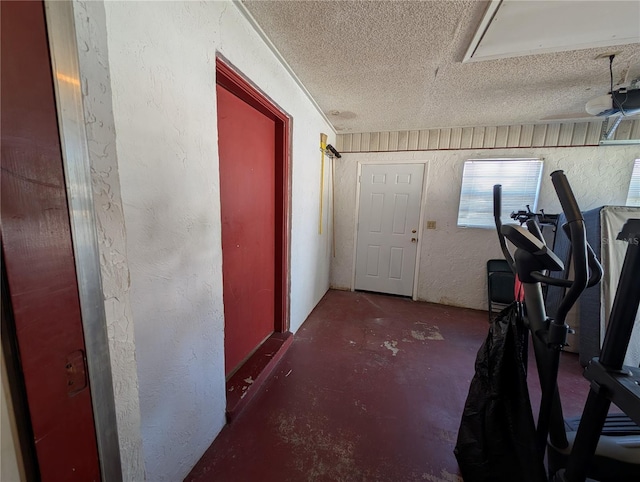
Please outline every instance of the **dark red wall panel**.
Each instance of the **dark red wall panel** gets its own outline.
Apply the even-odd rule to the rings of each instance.
[[[41,2],[3,2],[1,6],[2,171],[1,182],[2,239],[9,289],[35,442],[36,453],[42,480],[81,481],[99,480],[100,476],[90,392],[84,366],[84,345],[57,119],[43,7]]]

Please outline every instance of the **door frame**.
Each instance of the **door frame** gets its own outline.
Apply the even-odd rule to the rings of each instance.
[[[426,194],[428,175],[429,161],[423,160],[404,160],[400,161],[382,160],[365,160],[357,162],[356,187],[355,217],[354,228],[354,236],[352,274],[350,290],[355,291],[357,249],[358,241],[358,234],[361,182],[360,183],[363,165],[392,165],[415,164],[422,164],[424,168],[420,205],[417,249],[412,293],[412,300],[417,301],[418,291],[419,271],[423,237],[422,235],[424,226],[424,215],[426,208]]]
[[[76,272],[90,386],[101,476],[103,481],[122,481],[122,473],[106,319],[101,278],[100,264],[89,155],[86,133],[75,27],[75,21],[72,2],[45,0],[44,4],[61,148]]]
[[[216,61],[216,83],[232,93],[251,106],[274,121],[276,130],[275,155],[275,246],[274,315],[274,332],[285,332],[289,330],[290,312],[290,302],[289,298],[290,290],[290,234],[291,218],[290,133],[291,119],[289,115],[226,60],[221,54],[217,52]]]

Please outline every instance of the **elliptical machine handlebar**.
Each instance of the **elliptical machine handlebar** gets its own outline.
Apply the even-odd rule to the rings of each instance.
[[[514,260],[506,244],[505,238],[501,231],[502,227],[501,218],[502,202],[501,204],[502,196],[502,185],[497,184],[493,186],[493,198],[494,216],[494,220],[498,234],[499,243],[504,256],[514,274],[516,273]]]
[[[552,182],[567,220],[572,251],[572,259],[574,278],[569,287],[558,308],[553,324],[561,326],[565,324],[566,314],[575,303],[580,295],[586,289],[589,279],[588,266],[594,262],[589,263],[588,258],[595,257],[592,250],[587,248],[586,234],[583,217],[567,178],[562,170],[556,170],[551,175]],[[596,277],[600,279],[601,275]]]
[[[593,250],[587,241],[586,247],[587,249],[587,256],[590,275],[589,279],[587,283],[587,287],[592,287],[599,283],[603,275],[603,268]],[[573,284],[572,280],[557,278],[552,278],[539,272],[531,272],[531,277],[540,282],[556,286],[566,287],[569,288]],[[565,223],[563,230],[569,239],[571,237],[570,226]]]
[[[583,217],[570,185],[563,171],[561,170],[556,170],[550,175],[559,200],[568,223],[579,221],[583,222]]]

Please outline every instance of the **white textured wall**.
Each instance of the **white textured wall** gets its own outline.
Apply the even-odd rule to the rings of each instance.
[[[144,466],[140,428],[140,413],[135,355],[135,340],[130,298],[130,275],[126,245],[126,237],[116,150],[116,135],[112,109],[109,63],[104,7],[101,2],[75,2],[74,9],[82,89],[85,113],[86,129],[91,168],[103,290],[104,295],[117,423],[123,476],[124,481],[144,481]]]
[[[419,274],[418,299],[432,302],[486,310],[486,260],[502,256],[494,230],[456,227],[457,215],[464,160],[472,158],[507,157],[539,157],[544,159],[544,171],[538,207],[550,213],[558,212],[560,207],[548,174],[560,168],[567,174],[582,209],[586,210],[603,205],[624,204],[634,159],[640,154],[638,147],[607,146],[603,147],[548,148],[438,151],[425,151],[345,154],[337,163],[336,182],[336,218],[337,256],[332,260],[331,287],[350,289],[353,266],[354,231],[356,215],[356,175],[358,162],[380,161],[401,163],[408,160],[428,160],[425,220],[435,220],[436,230],[423,229]]]
[[[136,427],[122,427],[120,423],[136,423],[132,408],[137,409],[133,384],[118,391],[119,380],[132,384],[137,371],[142,451],[122,455],[127,480],[141,481],[136,456],[143,452],[146,481],[181,481],[211,443],[224,423],[225,396],[224,363],[224,327],[222,293],[215,75],[215,59],[218,51],[292,117],[291,330],[296,331],[329,287],[330,229],[318,236],[319,173],[320,169],[319,132],[330,134],[329,142],[336,140],[330,128],[231,2],[104,2],[107,52],[91,52],[99,66],[86,61],[83,66],[89,131],[104,121],[98,117],[101,100],[92,101],[93,89],[108,90],[101,80],[109,75],[114,128],[92,146],[96,200],[103,244],[101,248],[107,305],[112,340],[122,339],[123,360],[112,350],[121,446],[128,440],[136,448]],[[78,26],[80,50],[91,51],[101,33]],[[77,23],[88,20],[82,9],[92,10],[79,2]],[[135,363],[131,358],[135,340]]]

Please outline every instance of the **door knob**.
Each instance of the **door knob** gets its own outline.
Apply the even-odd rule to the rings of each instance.
[[[417,238],[413,237],[415,238],[411,238],[411,242],[414,243],[418,242],[417,241]]]

